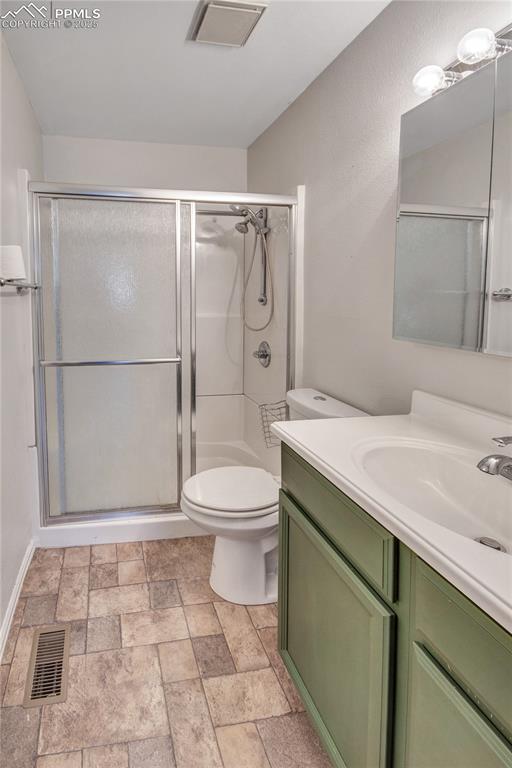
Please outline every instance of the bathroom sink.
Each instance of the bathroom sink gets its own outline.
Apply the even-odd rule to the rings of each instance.
[[[476,465],[483,455],[473,450],[420,440],[393,438],[375,440],[365,440],[354,447],[352,455],[360,470],[384,491],[400,503],[428,520],[470,539],[486,537],[496,540],[508,553],[512,553],[512,488],[505,478],[490,477],[479,471]]]
[[[495,436],[512,435],[512,418],[415,390],[409,414],[282,422],[272,425],[272,431],[296,453],[401,542],[512,633],[512,482],[501,476],[492,476],[479,470],[476,464],[486,456],[496,452]],[[499,551],[476,542],[483,537],[497,541],[505,551]],[[499,453],[510,454],[510,449],[500,448]]]

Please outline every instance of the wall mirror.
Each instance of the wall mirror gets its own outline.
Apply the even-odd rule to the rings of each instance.
[[[395,271],[394,338],[502,355],[512,355],[512,262],[510,248],[512,227],[512,54],[507,54],[403,115],[401,123],[399,197]]]

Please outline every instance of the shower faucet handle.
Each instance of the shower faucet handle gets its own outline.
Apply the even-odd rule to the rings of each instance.
[[[271,361],[271,350],[270,346],[267,341],[262,341],[259,346],[257,350],[252,353],[252,356],[259,360],[260,364],[265,368],[269,366]]]

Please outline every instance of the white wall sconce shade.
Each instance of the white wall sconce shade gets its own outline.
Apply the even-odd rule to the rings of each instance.
[[[0,287],[7,287],[16,288],[18,294],[22,294],[29,289],[36,289],[40,286],[36,284],[27,282],[27,277],[22,249],[19,245],[7,245],[5,246],[0,246]]]
[[[198,42],[234,47],[241,47],[245,44],[264,11],[267,5],[256,3],[234,2],[219,0],[215,2],[207,2],[201,10],[197,24],[192,34],[192,39]]]
[[[512,50],[512,40],[498,39],[493,31],[487,28],[477,28],[469,32],[460,40],[457,50],[457,56],[460,61],[467,64],[476,64],[485,60],[494,58],[502,53]]]
[[[464,77],[463,74],[443,70],[439,65],[428,65],[419,70],[414,77],[412,82],[414,90],[419,96],[430,96],[439,90],[443,90]]]
[[[17,280],[26,280],[26,273],[22,250],[19,245],[5,245],[0,247],[0,278],[6,281]]]

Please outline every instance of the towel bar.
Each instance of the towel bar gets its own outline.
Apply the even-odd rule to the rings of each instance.
[[[7,280],[0,277],[0,287],[14,287],[19,295],[22,295],[26,291],[31,289],[35,290],[39,288],[39,284],[33,283],[29,283],[25,281],[21,280]]]

